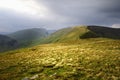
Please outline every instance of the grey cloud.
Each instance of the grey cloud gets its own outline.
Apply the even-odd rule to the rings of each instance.
[[[0,10],[0,24],[1,30],[3,27],[1,26],[4,26],[5,29],[12,30],[14,31],[15,30],[26,28],[39,27],[43,27],[49,29],[57,29],[70,26],[77,25],[87,24],[88,25],[101,25],[110,26],[114,24],[119,24],[120,22],[120,4],[119,6],[120,0],[33,0],[36,1],[39,5],[39,3],[45,6],[51,13],[50,12],[48,16],[46,16],[50,19],[45,19],[45,20],[41,18],[37,18],[37,14],[36,16],[29,16],[25,14],[22,14],[8,10]]]
[[[12,11],[14,12],[12,12],[8,10],[0,10],[0,28],[3,30],[10,31],[8,32],[13,31],[29,28],[38,27],[44,27],[44,23],[45,25],[46,23],[47,22],[41,19],[38,19],[31,16],[27,16],[26,14],[22,14]]]
[[[104,14],[106,18],[106,22],[109,22],[107,23],[111,25],[114,24],[120,24],[120,7],[119,3],[120,5],[120,0],[110,0],[112,1],[107,0],[108,2],[99,9],[99,13],[103,13],[103,16]]]
[[[75,1],[71,0],[49,0],[51,1],[45,0],[39,0],[37,1],[41,2],[54,12],[59,15],[62,16],[63,16],[69,19],[69,23],[74,24],[72,23],[87,24],[91,24],[106,25],[112,25],[114,23],[118,23],[120,22],[119,18],[120,19],[119,13],[120,9],[119,11],[120,4],[119,6],[120,1],[118,0],[73,0]],[[117,18],[119,19],[114,19]]]

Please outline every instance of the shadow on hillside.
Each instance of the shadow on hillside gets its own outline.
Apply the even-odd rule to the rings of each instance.
[[[106,27],[94,26],[88,26],[87,28],[89,31],[81,36],[80,37],[81,39],[92,38],[102,37],[105,38],[118,39],[120,39],[120,28],[110,28]]]

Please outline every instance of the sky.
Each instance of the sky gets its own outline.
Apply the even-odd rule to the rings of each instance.
[[[120,27],[120,0],[0,0],[0,32],[11,32],[24,29],[31,28],[44,28],[53,30],[71,26],[82,25],[95,25],[108,26],[118,28]]]

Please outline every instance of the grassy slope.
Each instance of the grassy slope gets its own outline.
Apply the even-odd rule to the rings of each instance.
[[[62,80],[119,80],[120,78],[120,72],[119,74],[120,68],[120,64],[119,66],[120,58],[120,41],[118,40],[109,39],[103,38],[93,38],[95,37],[99,37],[99,35],[94,32],[89,30],[87,26],[86,27],[82,27],[76,26],[77,27],[66,28],[58,31],[54,33],[47,38],[42,41],[38,42],[39,40],[35,44],[42,43],[60,42],[62,43],[57,43],[47,44],[36,46],[31,48],[27,48],[9,52],[0,55],[0,80],[7,80],[5,79],[14,80],[20,80],[26,77],[32,78],[36,76],[36,80],[55,80],[53,79]],[[90,34],[85,34],[88,33]],[[83,38],[85,39],[80,39]]]
[[[105,39],[101,38],[97,38],[95,39],[87,39],[81,40],[71,41],[67,43],[56,43],[52,44],[40,45],[35,47],[18,50],[6,53],[0,55],[0,80],[20,80],[24,78],[25,77],[30,77],[28,78],[35,77],[37,74],[36,80],[55,80],[53,79],[60,80],[119,80],[120,78],[120,64],[119,66],[120,58],[120,42],[119,40]]]
[[[46,43],[57,42],[61,42],[71,40],[79,40],[79,37],[85,33],[86,33],[87,29],[87,27],[85,26],[80,26],[82,27],[77,26],[75,27],[71,27],[62,29],[55,32],[49,36],[43,41]]]

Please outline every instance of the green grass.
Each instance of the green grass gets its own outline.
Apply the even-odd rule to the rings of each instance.
[[[40,45],[33,47],[29,48],[25,48],[0,54],[0,80],[20,80],[26,77],[28,77],[30,78],[35,76],[36,74],[37,76],[35,80],[119,80],[120,78],[120,40],[116,40],[101,38],[91,39],[78,40],[68,41],[70,42],[56,43]]]

